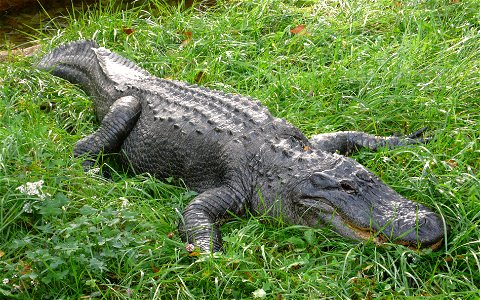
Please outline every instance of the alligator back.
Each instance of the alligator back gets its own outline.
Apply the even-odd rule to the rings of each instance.
[[[182,178],[188,186],[199,191],[225,184],[225,180],[231,180],[252,158],[271,146],[283,136],[295,136],[306,144],[307,140],[296,128],[282,120],[272,117],[268,110],[258,102],[246,97],[219,92],[181,82],[153,78],[148,80],[128,86],[124,93],[142,99],[142,113],[135,126],[122,145],[124,157],[133,168],[140,172],[148,172],[160,178],[171,176]],[[293,144],[297,143],[300,151],[301,145],[294,140]],[[289,148],[295,145],[288,144]]]
[[[117,100],[128,95],[140,101],[141,113],[131,130],[120,142],[124,162],[130,166],[137,172],[148,172],[159,178],[172,176],[183,179],[189,187],[200,191],[223,184],[238,172],[252,157],[257,156],[260,150],[270,149],[267,145],[281,144],[281,148],[296,146],[296,141],[283,143],[278,138],[294,136],[304,144],[309,142],[300,131],[283,120],[272,117],[268,109],[259,102],[244,96],[228,94],[181,82],[156,78],[127,59],[99,46],[94,41],[77,41],[57,48],[42,58],[36,67],[46,70],[73,83],[79,84],[94,100],[94,104],[98,119],[101,121]]]

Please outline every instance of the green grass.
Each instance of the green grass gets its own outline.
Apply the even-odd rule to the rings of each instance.
[[[66,29],[52,21],[39,36],[45,51],[68,41],[89,37],[135,61],[154,75],[201,84],[210,88],[247,95],[260,99],[277,116],[285,118],[309,135],[340,130],[359,130],[381,135],[404,134],[428,125],[434,139],[429,144],[372,153],[365,151],[355,154],[356,158],[404,196],[432,207],[442,215],[451,228],[440,250],[416,252],[399,245],[376,246],[369,242],[358,244],[344,239],[327,228],[316,229],[287,225],[266,216],[235,219],[222,227],[225,245],[223,254],[190,258],[176,232],[178,213],[194,196],[194,192],[142,175],[132,175],[117,167],[111,158],[106,166],[114,176],[110,181],[94,174],[83,174],[80,161],[71,157],[74,142],[96,129],[91,102],[76,86],[31,68],[36,57],[2,63],[0,74],[0,295],[22,299],[172,299],[249,299],[265,291],[267,299],[292,299],[347,298],[360,299],[417,297],[471,299],[480,297],[480,89],[480,3],[476,1],[346,1],[276,1],[270,0],[220,1],[217,6],[204,12],[176,9],[152,0],[144,6],[123,11],[108,4],[84,14],[73,13]],[[17,187],[42,180],[44,184],[37,194],[26,195]],[[304,34],[292,34],[290,30],[301,24],[307,25]],[[187,31],[192,31],[192,41],[180,47]],[[56,103],[54,110],[43,109],[47,103]],[[134,29],[134,34],[127,35],[122,28]]]

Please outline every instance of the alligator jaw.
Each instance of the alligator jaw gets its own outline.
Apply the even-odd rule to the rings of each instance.
[[[384,234],[376,232],[374,229],[356,227],[355,225],[340,217],[353,233],[357,236],[359,240],[369,240],[373,241],[377,245],[382,245],[390,241]],[[429,248],[432,250],[436,250],[442,245],[443,237],[436,242],[427,246],[423,246],[419,243],[413,243],[406,241],[400,239],[393,241],[393,243],[405,246],[413,250],[418,250],[421,248]]]
[[[367,241],[371,241],[378,245],[382,245],[388,242],[405,246],[413,250],[416,250],[428,248],[432,250],[438,249],[442,244],[443,238],[427,244],[419,241],[408,241],[404,240],[400,237],[396,237],[388,238],[383,232],[376,230],[372,227],[358,226],[346,216],[322,198],[302,198],[301,200],[302,206],[307,207],[310,212],[314,212],[322,222],[332,226],[335,231],[343,236],[356,240]],[[415,228],[411,228],[409,231],[416,230]]]

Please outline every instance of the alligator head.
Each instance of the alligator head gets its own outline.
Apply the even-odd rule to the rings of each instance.
[[[370,239],[379,244],[389,241],[416,249],[429,247],[435,249],[441,245],[444,235],[444,224],[440,216],[421,204],[410,201],[399,194],[389,187],[371,172],[354,160],[338,155],[334,155],[331,165],[319,171],[312,171],[300,181],[289,193],[295,208],[295,216],[303,224],[314,227],[325,224],[330,224],[337,233],[350,238],[364,240]]]

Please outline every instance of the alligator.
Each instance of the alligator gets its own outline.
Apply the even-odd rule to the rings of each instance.
[[[361,132],[346,131],[316,135],[309,139],[297,128],[286,121],[275,117],[257,100],[234,94],[229,94],[178,81],[157,78],[127,59],[89,40],[81,40],[62,45],[42,57],[36,64],[36,68],[50,73],[80,86],[93,100],[95,112],[100,124],[96,131],[80,140],[74,145],[73,156],[81,158],[85,169],[91,168],[100,153],[117,153],[121,158],[121,162],[137,173],[148,173],[159,179],[171,177],[183,180],[187,188],[199,193],[184,209],[178,227],[182,239],[186,244],[203,252],[222,251],[222,239],[219,227],[233,216],[264,214],[281,219],[288,224],[296,224],[314,227],[329,226],[342,236],[356,240],[368,240],[378,243],[392,242],[414,248],[438,248],[442,243],[446,226],[440,216],[424,205],[408,200],[396,192],[358,162],[345,155],[362,148],[373,150],[382,147],[394,147],[425,142],[422,130],[407,136],[381,137]]]

